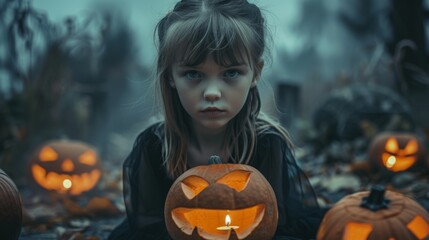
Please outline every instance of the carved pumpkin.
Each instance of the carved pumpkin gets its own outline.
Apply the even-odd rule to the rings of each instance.
[[[425,158],[426,150],[424,145],[420,139],[417,136],[410,133],[381,133],[375,137],[371,143],[368,155],[370,162],[376,167],[381,167],[390,171],[395,172],[404,171],[423,162]]]
[[[0,233],[1,239],[18,239],[21,231],[22,223],[22,204],[19,192],[13,181],[9,177],[4,171],[0,169]]]
[[[167,230],[173,239],[226,239],[234,238],[241,239],[271,239],[275,232],[277,226],[278,216],[276,197],[269,183],[260,172],[251,166],[239,164],[215,164],[194,167],[185,172],[174,182],[169,191],[166,199],[164,212]]]
[[[389,191],[385,192],[384,188],[379,186],[374,186],[370,192],[366,191],[353,194],[347,196],[342,199],[327,212],[320,226],[317,236],[317,240],[379,240],[383,239],[388,240],[400,240],[429,239],[429,213],[415,201],[399,193]]]
[[[47,190],[53,190],[59,193],[65,193],[73,195],[77,195],[90,190],[96,185],[101,175],[99,159],[95,150],[89,145],[83,142],[66,140],[55,140],[47,143],[38,149],[34,157],[30,162],[30,167],[31,175],[35,182],[43,188]]]

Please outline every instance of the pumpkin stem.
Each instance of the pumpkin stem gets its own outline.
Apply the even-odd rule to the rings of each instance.
[[[220,157],[216,155],[212,155],[214,156],[210,156],[209,159],[208,163],[211,164],[222,164],[222,161]]]
[[[371,187],[371,189],[370,193],[368,197],[363,197],[362,200],[361,207],[364,207],[372,211],[377,211],[381,209],[387,209],[389,204],[390,200],[384,197],[385,192],[385,188],[383,186],[379,185],[375,185]]]

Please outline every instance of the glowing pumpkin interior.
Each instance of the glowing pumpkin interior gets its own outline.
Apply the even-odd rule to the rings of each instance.
[[[98,157],[96,152],[90,146],[80,142],[74,141],[53,141],[44,145],[36,154],[36,155],[30,163],[31,174],[36,183],[44,189],[51,190],[61,193],[67,193],[73,195],[78,195],[93,188],[97,184],[101,174]]]
[[[221,236],[227,240],[232,230],[236,233],[239,239],[243,239],[249,235],[261,221],[264,214],[264,207],[262,204],[255,206],[244,209],[233,210],[215,209],[202,209],[180,208],[173,209],[172,217],[177,226],[184,232],[190,236],[196,227],[199,235],[204,238],[209,239]]]
[[[343,240],[367,240],[374,229],[372,224],[366,223],[353,222],[349,222],[346,226],[344,233]],[[415,216],[413,220],[408,223],[404,223],[409,232],[415,236],[418,240],[425,239],[429,239],[429,223],[420,216]],[[400,238],[390,237],[389,236],[388,240],[400,240]]]

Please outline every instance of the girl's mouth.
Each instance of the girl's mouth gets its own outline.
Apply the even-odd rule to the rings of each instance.
[[[218,108],[214,107],[210,107],[202,110],[199,112],[204,116],[210,118],[217,118],[223,116],[226,112],[225,110]]]
[[[209,107],[204,109],[200,112],[206,113],[215,112],[225,112],[225,110],[220,109],[216,107]]]

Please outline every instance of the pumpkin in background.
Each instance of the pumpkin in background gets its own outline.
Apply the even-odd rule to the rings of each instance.
[[[414,240],[429,239],[429,213],[415,201],[401,194],[390,191],[385,192],[384,188],[380,186],[374,186],[370,192],[366,191],[353,194],[346,196],[333,206],[326,214],[320,226],[317,236],[317,240],[392,240]]]
[[[239,164],[213,164],[191,168],[184,173],[174,182],[169,191],[166,199],[164,212],[167,230],[172,238],[177,240],[194,239],[230,239],[230,237],[241,239],[253,239],[258,240],[271,239],[276,230],[278,217],[277,201],[273,190],[268,182],[260,172],[251,166]]]
[[[22,224],[22,204],[19,192],[13,181],[9,177],[4,171],[0,169],[0,233],[1,239],[18,239],[21,232]]]
[[[381,133],[375,137],[371,143],[368,155],[369,159],[374,166],[383,168],[393,172],[405,171],[423,162],[426,154],[426,148],[420,139],[415,135],[411,133]]]
[[[65,193],[73,195],[77,195],[90,190],[96,185],[100,177],[101,173],[100,165],[97,153],[93,147],[85,143],[79,141],[63,140],[53,140],[45,144],[39,148],[34,156],[29,163],[31,175],[35,182],[43,188],[47,190],[53,190],[59,193]]]

